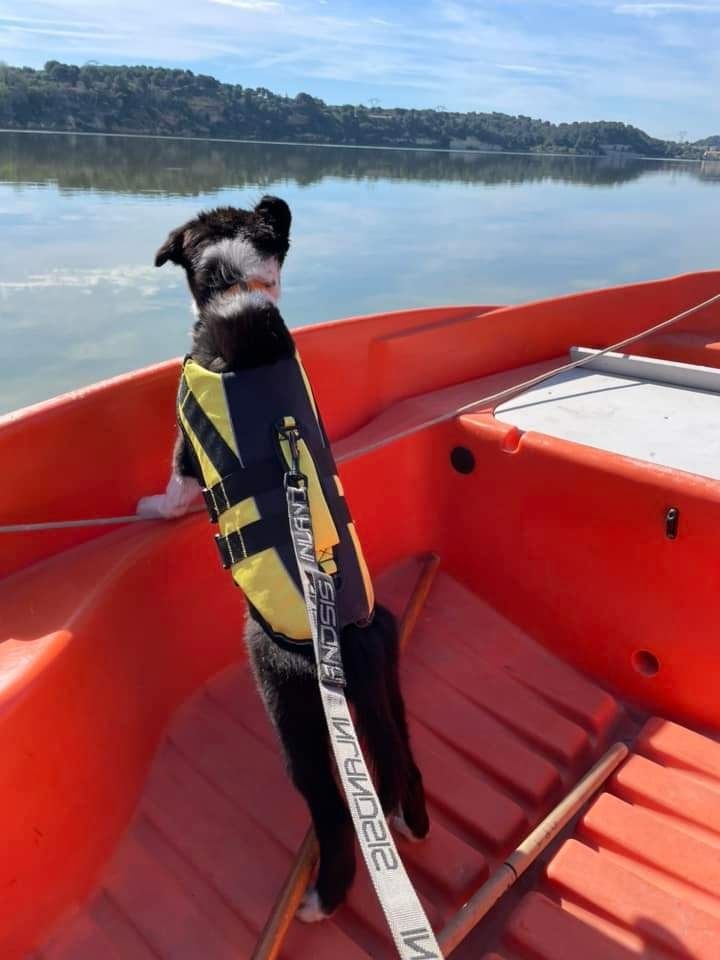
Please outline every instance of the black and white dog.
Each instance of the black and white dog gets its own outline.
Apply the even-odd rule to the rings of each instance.
[[[198,364],[218,373],[265,366],[293,354],[293,341],[276,305],[280,295],[280,271],[289,247],[290,211],[284,200],[266,195],[251,211],[228,207],[207,211],[171,232],[156,254],[156,267],[171,261],[185,270],[197,318],[194,325],[191,355]],[[259,691],[280,737],[293,782],[307,802],[319,842],[320,860],[315,886],[307,892],[297,915],[307,922],[323,919],[342,904],[355,873],[354,832],[350,815],[336,781],[311,645],[292,651],[280,647],[249,617],[245,637]],[[410,839],[422,839],[429,829],[422,778],[411,752],[398,674],[398,638],[395,620],[390,612],[378,604],[370,626],[346,626],[340,640],[349,698],[355,709],[358,728],[373,767],[381,803],[397,829]],[[174,455],[174,469],[165,494],[141,499],[137,512],[145,516],[172,517],[184,514],[199,491],[181,434]]]

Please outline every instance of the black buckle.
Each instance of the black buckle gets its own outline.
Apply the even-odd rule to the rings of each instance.
[[[297,490],[302,490],[306,488],[307,484],[307,478],[304,474],[297,472],[288,470],[284,476],[284,486],[286,490],[291,487]]]
[[[233,505],[228,495],[224,485],[224,479],[222,479],[211,487],[202,488],[202,492],[209,515],[210,522],[217,523],[220,515],[230,509]]]
[[[220,557],[223,568],[228,569],[248,556],[242,537],[238,531],[234,531],[225,536],[219,534],[214,537],[215,541]]]
[[[210,523],[217,523],[219,518],[219,514],[213,490],[212,488],[203,487],[201,490],[209,516]]]
[[[293,471],[296,475],[300,475],[299,464],[299,447],[298,443],[300,436],[300,431],[296,425],[288,426],[281,424],[278,428],[279,435],[288,442],[292,464]]]
[[[301,489],[307,485],[307,478],[300,470],[300,464],[299,441],[301,435],[298,427],[294,423],[291,427],[281,423],[276,427],[280,437],[286,440],[289,446],[291,462],[291,467],[285,470],[284,479],[284,484],[285,488],[292,487],[296,489]]]

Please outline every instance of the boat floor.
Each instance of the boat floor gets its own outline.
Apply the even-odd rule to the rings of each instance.
[[[423,844],[398,843],[435,929],[441,927],[514,846],[567,791],[612,740],[632,738],[634,754],[580,819],[453,955],[491,960],[618,960],[717,957],[720,940],[720,744],[661,718],[637,721],[607,693],[552,656],[449,575],[440,572],[403,660],[402,671],[414,746],[425,776],[432,823],[431,835]],[[308,824],[303,805],[286,778],[275,740],[244,663],[219,673],[177,711],[156,757],[135,816],[88,902],[62,921],[49,941],[32,955],[35,960],[232,960],[249,956]],[[362,865],[348,901],[329,922],[308,926],[293,922],[281,956],[354,959],[395,955]],[[378,594],[396,610],[402,610],[418,569],[410,560],[381,577]]]

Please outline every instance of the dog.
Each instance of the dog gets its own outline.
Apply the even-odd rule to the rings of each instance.
[[[196,315],[190,357],[208,371],[241,375],[248,370],[270,370],[273,364],[294,355],[294,342],[277,306],[281,290],[280,272],[289,248],[291,213],[283,199],[265,195],[251,211],[226,206],[204,212],[171,232],[156,254],[156,267],[171,262],[184,268]],[[336,780],[311,643],[294,644],[292,649],[279,645],[268,631],[249,615],[245,632],[245,641],[258,690],[281,742],[290,776],[308,806],[319,845],[319,865],[314,884],[307,890],[296,915],[310,923],[330,916],[344,900],[356,873],[353,822]],[[366,625],[350,624],[341,630],[339,640],[347,686],[346,694],[355,711],[358,730],[373,770],[380,801],[393,826],[408,839],[421,840],[428,834],[429,824],[422,778],[411,749],[398,670],[398,628],[391,612],[377,603],[371,622]],[[164,494],[142,499],[137,507],[141,516],[178,517],[188,510],[199,491],[192,454],[181,430],[175,447],[173,472]]]

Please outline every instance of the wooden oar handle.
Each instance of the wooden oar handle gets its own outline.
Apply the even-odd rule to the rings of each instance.
[[[289,928],[311,878],[319,853],[317,840],[314,829],[310,826],[298,851],[292,868],[281,890],[257,942],[251,960],[275,960],[281,949]]]

